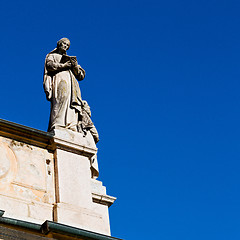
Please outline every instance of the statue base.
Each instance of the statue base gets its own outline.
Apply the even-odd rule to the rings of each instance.
[[[103,234],[110,235],[110,226],[109,221],[108,208],[116,199],[106,194],[106,189],[100,181],[92,178],[92,168],[97,166],[93,166],[92,159],[97,154],[97,149],[91,134],[84,136],[80,133],[65,129],[56,129],[52,132],[48,133],[30,128],[6,121],[0,120],[0,210],[5,211],[4,216],[36,223],[40,224],[48,220],[76,227]]]

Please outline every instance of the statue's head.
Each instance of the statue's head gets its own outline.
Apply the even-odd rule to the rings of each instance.
[[[60,49],[66,51],[69,49],[70,45],[70,40],[67,38],[61,38],[57,43],[57,49]]]

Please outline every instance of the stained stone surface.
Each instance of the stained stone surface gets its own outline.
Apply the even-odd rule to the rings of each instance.
[[[11,139],[0,137],[0,150],[1,154],[0,161],[1,170],[0,180],[1,178],[0,187],[0,209],[5,209],[6,213],[6,216],[14,216],[16,212],[26,210],[25,214],[21,214],[23,219],[27,219],[32,217],[36,217],[36,220],[40,220],[43,216],[51,219],[52,211],[52,205],[55,201],[53,161],[53,154],[50,154],[47,149],[44,149]],[[44,209],[43,211],[38,211],[38,207]],[[15,209],[15,205],[19,205],[19,209]],[[46,161],[48,158],[48,164]]]
[[[97,149],[93,139],[90,133],[85,136],[77,132],[60,128],[51,134],[1,120],[0,119],[0,210],[5,211],[4,217],[8,217],[35,223],[41,224],[47,220],[53,221],[64,224],[107,235],[110,235],[110,226],[109,221],[108,208],[116,199],[106,194],[106,189],[100,181],[92,178],[92,158],[96,155]]]
[[[88,137],[84,137],[80,134],[69,130],[56,130],[54,133],[54,143],[57,147],[55,151],[55,159],[57,176],[56,181],[56,189],[57,203],[54,209],[54,220],[60,223],[82,228],[92,231],[96,231],[100,233],[110,235],[110,228],[108,211],[108,207],[114,202],[115,198],[108,196],[110,197],[106,201],[109,205],[102,201],[97,203],[94,201],[98,197],[101,199],[105,198],[106,194],[106,189],[100,181],[91,178],[91,158],[95,155],[97,150],[91,135],[89,133]],[[99,208],[98,205],[102,205]]]

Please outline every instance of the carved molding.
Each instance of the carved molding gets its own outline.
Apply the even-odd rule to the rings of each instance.
[[[109,207],[115,202],[116,198],[108,195],[103,195],[96,193],[92,193],[92,196],[93,202],[101,204],[106,205]]]

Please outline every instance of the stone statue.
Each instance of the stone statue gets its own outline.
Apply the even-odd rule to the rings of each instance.
[[[91,119],[91,111],[87,101],[81,99],[81,94],[78,82],[84,79],[85,75],[84,69],[79,65],[77,63],[76,57],[70,57],[66,55],[66,51],[70,48],[70,41],[66,38],[61,38],[57,44],[57,48],[52,51],[46,56],[44,76],[44,89],[48,100],[51,101],[51,112],[48,131],[54,130],[56,128],[66,128],[75,131],[82,132],[85,137],[89,130],[96,144],[99,140],[99,135]]]
[[[79,65],[78,65],[76,57],[66,55],[66,51],[70,48],[70,41],[66,38],[62,38],[57,43],[57,47],[46,56],[44,74],[44,89],[47,98],[51,103],[51,111],[48,129],[48,131],[52,131],[55,129],[68,129],[82,134],[82,137],[86,137],[89,132],[92,136],[91,142],[95,145],[99,140],[99,135],[91,119],[91,111],[87,101],[82,101],[81,94],[78,82],[84,79],[85,75],[84,69]],[[92,177],[96,179],[99,174],[98,168],[97,155],[95,154],[90,160],[90,165]]]
[[[47,100],[51,101],[51,111],[49,123],[48,131],[52,131],[56,128],[64,128],[79,132],[82,132],[81,122],[82,116],[83,107],[80,90],[78,82],[84,79],[85,75],[85,71],[77,62],[76,57],[70,57],[66,55],[66,51],[70,48],[70,41],[66,38],[61,38],[57,43],[57,47],[46,56],[45,64],[44,77],[44,89],[46,94]]]

